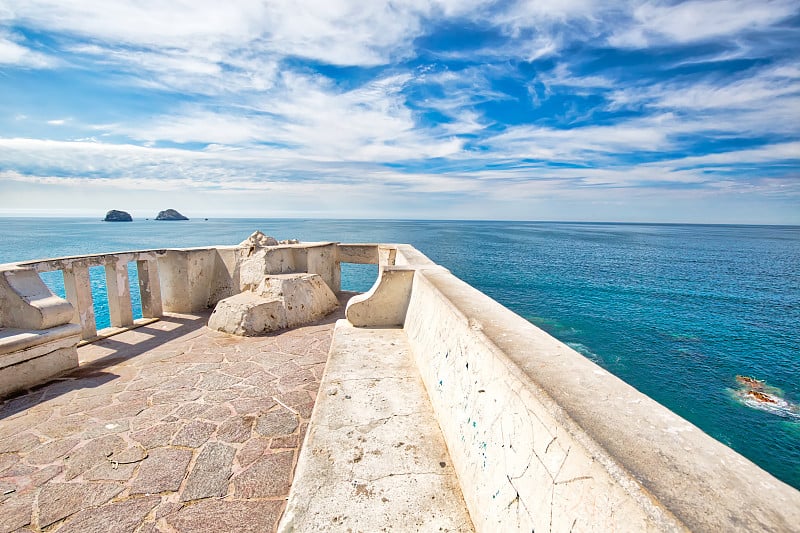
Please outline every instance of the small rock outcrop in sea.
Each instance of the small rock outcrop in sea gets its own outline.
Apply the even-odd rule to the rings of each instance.
[[[130,214],[124,211],[116,210],[109,210],[105,216],[104,221],[111,222],[129,222],[133,220]]]
[[[188,218],[181,214],[177,211],[173,209],[167,209],[159,212],[155,220],[165,220],[169,221],[178,220],[189,220]]]
[[[736,381],[740,386],[739,390],[735,391],[736,396],[747,406],[769,412],[787,418],[792,418],[796,419],[800,418],[800,406],[792,403],[783,398],[782,392],[780,389],[766,385],[765,381],[742,375],[736,375]]]

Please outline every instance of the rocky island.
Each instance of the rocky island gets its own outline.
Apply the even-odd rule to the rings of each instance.
[[[165,220],[169,221],[178,220],[189,220],[188,218],[181,214],[177,211],[173,209],[167,209],[159,212],[155,220]]]
[[[104,221],[109,222],[131,222],[132,218],[130,214],[124,211],[116,210],[109,210],[106,214]]]

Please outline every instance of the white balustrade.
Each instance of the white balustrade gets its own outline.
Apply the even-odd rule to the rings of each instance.
[[[62,271],[66,298],[76,311],[71,322],[81,325],[82,337],[85,341],[98,336],[89,268],[101,265],[105,270],[109,316],[111,326],[115,328],[128,328],[135,325],[129,279],[128,266],[130,262],[135,261],[137,265],[138,280],[142,307],[142,315],[144,319],[158,318],[162,316],[163,310],[158,270],[157,258],[161,251],[140,251],[49,259],[20,263],[20,265],[32,268],[38,272]]]

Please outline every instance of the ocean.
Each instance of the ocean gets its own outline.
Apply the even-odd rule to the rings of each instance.
[[[279,239],[294,238],[306,241],[377,242],[402,242],[411,244],[467,282],[492,297],[794,487],[800,486],[800,358],[800,227],[516,222],[266,219],[219,219],[164,222],[137,220],[131,223],[105,223],[97,219],[0,218],[0,263],[48,257],[153,248],[236,244],[258,229]],[[737,374],[764,380],[763,390],[787,402],[765,411],[744,396]],[[375,266],[345,265],[342,286],[350,290],[366,291],[377,276]],[[102,268],[92,271],[96,302],[105,300]],[[64,293],[60,275],[48,275],[46,281],[57,292]],[[102,304],[97,307],[98,327],[108,325],[107,311]]]

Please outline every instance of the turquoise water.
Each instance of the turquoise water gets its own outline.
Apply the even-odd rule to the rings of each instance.
[[[207,221],[108,223],[83,219],[0,219],[0,262],[106,251],[238,243],[257,228],[278,238],[351,242],[408,242],[457,275],[547,331],[791,485],[800,488],[800,420],[789,413],[768,412],[747,406],[735,394],[737,373],[763,379],[789,402],[800,403],[800,227],[597,224],[573,223],[302,220],[211,220]],[[343,286],[352,290],[366,290],[375,278],[375,268],[350,266],[343,272]],[[97,291],[104,290],[102,268],[93,274]],[[102,309],[97,310],[99,327],[108,322]],[[47,280],[58,289],[58,279]]]

